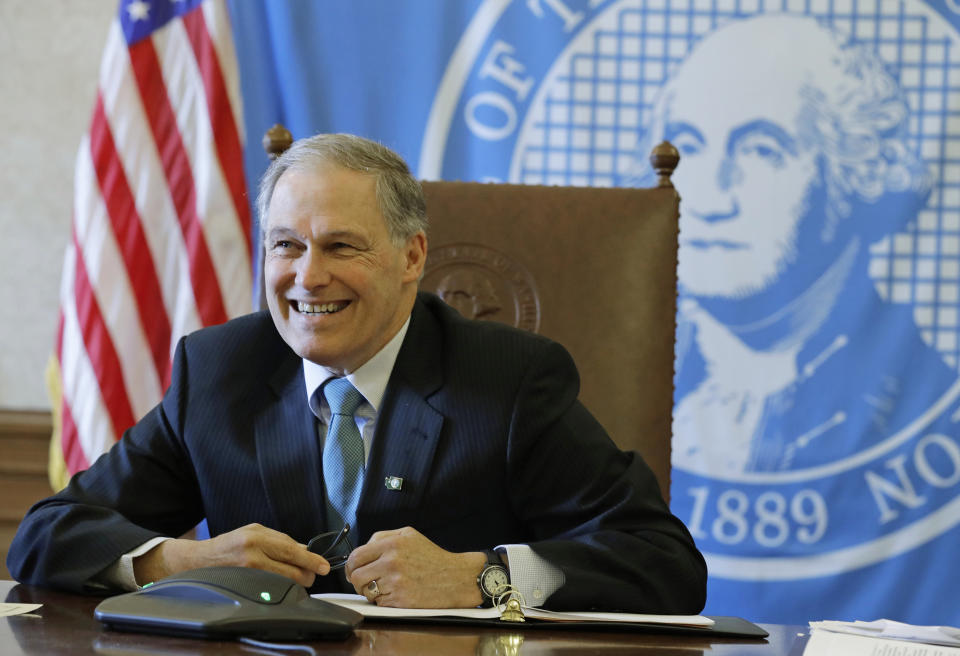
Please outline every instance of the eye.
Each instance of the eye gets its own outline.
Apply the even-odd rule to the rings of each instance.
[[[754,138],[745,140],[737,149],[739,154],[750,157],[754,157],[763,161],[769,165],[776,168],[782,168],[785,163],[785,152],[776,141],[770,138],[762,137],[756,137]]]
[[[700,131],[693,125],[684,121],[671,122],[666,125],[664,132],[664,138],[669,141],[677,148],[681,155],[689,156],[698,154],[704,150],[706,144],[704,137]]]
[[[351,255],[362,249],[357,243],[344,241],[337,241],[329,244],[327,248],[328,251],[335,254],[346,255]]]
[[[690,156],[695,155],[701,151],[703,146],[700,140],[688,133],[682,133],[674,136],[671,140],[682,156]]]
[[[269,249],[272,254],[283,256],[292,255],[300,251],[299,243],[293,240],[289,239],[278,238],[273,240],[269,243]]]

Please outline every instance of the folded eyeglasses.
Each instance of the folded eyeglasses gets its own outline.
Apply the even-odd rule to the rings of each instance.
[[[321,533],[312,538],[307,545],[307,550],[323,557],[330,565],[331,570],[343,568],[353,548],[347,536],[351,528],[349,524],[345,524],[341,530]]]

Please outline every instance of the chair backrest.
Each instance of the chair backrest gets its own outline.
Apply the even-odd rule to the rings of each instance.
[[[621,448],[640,452],[658,478],[664,498],[669,500],[673,394],[679,198],[668,177],[678,162],[675,148],[661,143],[650,158],[660,174],[660,187],[648,189],[569,187],[431,181],[422,183],[430,222],[428,256],[421,288],[435,293],[470,318],[498,321],[542,334],[564,345],[574,358],[581,375],[581,399]],[[268,151],[281,152],[285,147],[268,134],[264,141]]]
[[[548,336],[568,348],[581,374],[581,398],[621,448],[638,450],[656,474],[665,498],[669,498],[676,289],[678,199],[674,189],[610,189],[451,182],[423,182],[430,222],[428,259],[421,288],[433,292],[471,318],[499,321]]]

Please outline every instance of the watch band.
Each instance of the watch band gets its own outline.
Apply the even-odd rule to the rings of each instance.
[[[504,565],[503,560],[501,556],[498,552],[494,550],[487,549],[482,551],[486,557],[486,564],[489,565],[493,564]]]

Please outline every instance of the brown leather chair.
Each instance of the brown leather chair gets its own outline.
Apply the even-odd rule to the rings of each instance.
[[[607,429],[620,448],[638,450],[656,474],[665,498],[669,500],[679,198],[668,177],[679,161],[674,147],[661,143],[650,157],[660,176],[660,187],[650,189],[563,187],[432,181],[422,183],[430,222],[428,256],[421,288],[435,293],[470,318],[498,321],[548,336],[564,345],[574,358],[581,375],[581,400]],[[263,140],[269,153],[283,152],[291,141],[274,127]]]

